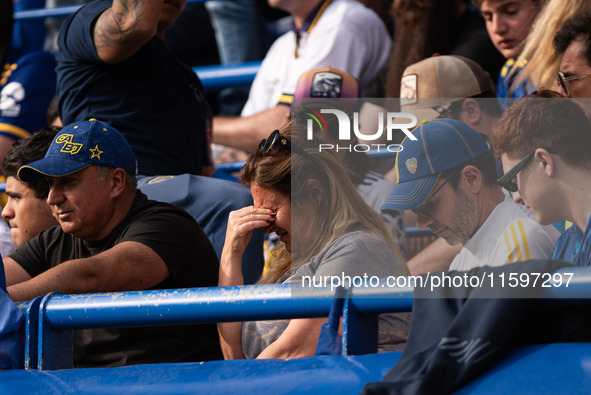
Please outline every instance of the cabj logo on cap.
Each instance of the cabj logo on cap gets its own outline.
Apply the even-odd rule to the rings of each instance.
[[[59,177],[71,174],[91,165],[102,165],[117,168],[122,168],[130,173],[136,173],[137,168],[135,155],[124,137],[114,128],[106,123],[94,119],[89,121],[78,122],[65,126],[56,137],[42,160],[26,165],[20,168],[17,175],[20,180],[27,182],[43,176]]]
[[[415,174],[417,169],[417,160],[416,158],[412,158],[405,161],[407,162],[405,163],[408,170],[411,174]]]
[[[55,141],[56,144],[64,144],[60,152],[69,153],[73,155],[77,154],[80,150],[82,148],[82,144],[72,143],[74,135],[70,134],[62,134],[58,135]]]

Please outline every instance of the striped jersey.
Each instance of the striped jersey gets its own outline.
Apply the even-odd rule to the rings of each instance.
[[[451,263],[450,270],[466,271],[476,267],[485,266],[495,267],[519,261],[534,259],[546,259],[552,257],[553,250],[560,233],[551,225],[543,226],[537,223],[534,217],[525,206],[514,203],[506,196],[504,201],[498,204],[486,220]]]

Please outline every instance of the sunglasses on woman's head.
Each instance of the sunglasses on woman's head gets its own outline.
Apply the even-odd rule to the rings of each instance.
[[[289,139],[280,135],[279,130],[274,130],[267,139],[263,139],[259,145],[258,150],[264,155],[268,154],[275,146],[280,146],[287,147],[289,150],[291,147],[291,143]]]
[[[258,151],[265,155],[269,153],[274,147],[284,147],[300,155],[308,158],[315,162],[316,162],[313,156],[312,156],[302,148],[295,144],[285,137],[280,135],[279,130],[274,130],[267,139],[263,139],[258,147]]]

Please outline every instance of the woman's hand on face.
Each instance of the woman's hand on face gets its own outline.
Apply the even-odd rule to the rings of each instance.
[[[264,208],[257,208],[253,206],[248,206],[241,209],[231,212],[229,216],[226,236],[225,245],[231,248],[232,252],[242,254],[246,248],[251,237],[253,230],[259,228],[267,227],[276,220],[276,214],[275,210]]]

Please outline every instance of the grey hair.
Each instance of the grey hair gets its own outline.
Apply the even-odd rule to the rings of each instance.
[[[115,168],[108,166],[99,165],[95,165],[97,169],[97,174],[98,178],[102,181],[106,179],[106,178]],[[137,189],[137,180],[135,174],[130,173],[126,172],[127,176],[125,185],[129,190],[134,191]]]

